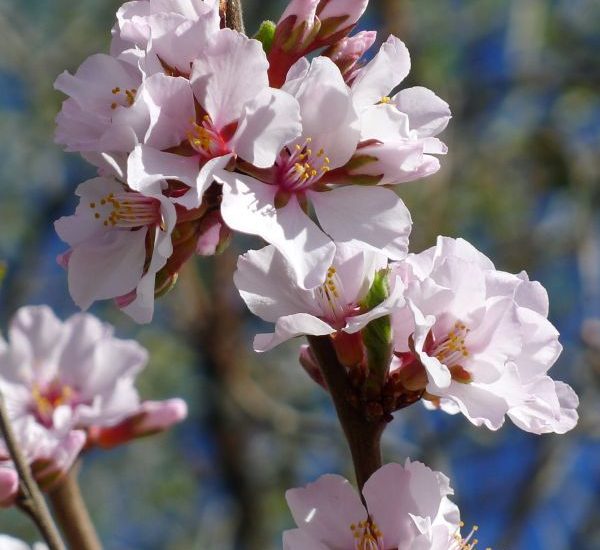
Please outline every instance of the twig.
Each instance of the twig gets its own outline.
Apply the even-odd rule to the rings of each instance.
[[[101,550],[102,546],[88,512],[77,481],[79,467],[77,463],[70,471],[49,494],[50,501],[57,520],[70,548],[78,550]]]
[[[347,375],[345,367],[340,363],[329,337],[323,337],[307,336],[308,341],[321,369],[350,449],[354,466],[358,486],[361,491],[368,478],[382,465],[380,439],[386,424],[386,420],[369,420],[359,405],[355,406],[350,399],[354,392]]]
[[[244,28],[243,15],[241,3],[241,0],[227,0],[226,7],[226,24],[228,28],[235,30],[239,32],[245,32]]]
[[[19,476],[21,495],[18,504],[21,509],[26,512],[35,523],[48,546],[50,550],[65,550],[65,546],[61,539],[45,501],[33,477],[28,463],[16,440],[8,415],[3,394],[0,391],[0,430],[3,436],[9,453]]]

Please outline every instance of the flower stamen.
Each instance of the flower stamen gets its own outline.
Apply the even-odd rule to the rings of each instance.
[[[104,227],[135,228],[150,225],[161,225],[161,216],[160,201],[155,198],[142,195],[140,193],[123,191],[122,193],[110,193],[100,199],[99,204],[95,202],[90,202],[89,207],[93,212],[93,216],[95,220],[102,220]]]

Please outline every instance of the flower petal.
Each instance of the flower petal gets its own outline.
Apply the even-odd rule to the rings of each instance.
[[[328,192],[308,192],[321,226],[336,242],[348,243],[369,248],[386,254],[392,259],[401,259],[407,256],[408,240],[412,223],[409,211],[401,200],[393,191],[378,187],[369,187],[349,186],[334,189]]]
[[[215,176],[217,180],[223,183],[224,189],[221,210],[224,221],[230,228],[244,233],[258,235],[276,247],[287,258],[298,278],[298,284],[305,288],[311,288],[322,284],[335,252],[335,246],[302,210],[295,197],[291,198],[286,206],[276,209],[274,204],[277,188],[247,176],[224,171]]]

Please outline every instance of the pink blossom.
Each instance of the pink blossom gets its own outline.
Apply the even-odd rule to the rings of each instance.
[[[490,260],[464,240],[439,237],[436,246],[420,254],[411,255],[395,266],[396,273],[404,280],[406,305],[392,313],[396,354],[399,358],[398,369],[414,369],[417,364],[426,370],[423,388],[430,402],[451,413],[461,412],[475,425],[484,425],[495,430],[502,425],[506,414],[522,429],[535,433],[564,433],[576,425],[578,399],[570,387],[547,376],[547,372],[562,351],[556,330],[548,320],[548,300],[546,292],[539,283],[529,281],[525,273],[514,275],[496,270]]]
[[[220,29],[219,0],[142,0],[129,2],[122,5],[117,12],[117,22],[113,30],[113,39],[111,47],[111,54],[141,65],[146,75],[164,71],[166,66],[172,72],[176,71],[189,76],[192,62],[202,51],[207,40]]]
[[[359,120],[349,91],[339,70],[329,58],[318,57],[309,64],[306,60],[299,61],[290,72],[283,90],[294,96],[299,103],[302,122],[302,135],[286,145],[279,153],[272,168],[268,170],[257,170],[240,165],[249,175],[220,171],[214,175],[223,185],[222,216],[228,226],[240,232],[259,235],[285,255],[298,276],[298,283],[306,289],[320,285],[333,258],[334,249],[330,239],[380,251],[397,260],[406,255],[411,224],[410,215],[403,202],[391,191],[382,187],[347,186],[330,183],[328,175],[337,168],[345,165],[353,155],[360,138]],[[308,205],[313,207],[320,227],[306,214]]]
[[[416,180],[435,173],[440,167],[439,160],[433,155],[446,154],[447,147],[435,136],[444,130],[451,117],[449,105],[425,87],[415,87],[402,90],[392,97],[387,96],[410,72],[410,56],[404,43],[391,35],[375,57],[361,69],[355,72],[351,87],[354,101],[361,115],[361,144],[348,170],[349,175],[359,178],[364,177],[382,185],[393,184]]]
[[[168,179],[178,180],[189,186],[191,191],[173,200],[189,208],[199,207],[204,192],[213,181],[213,172],[225,167],[233,156],[237,156],[258,168],[267,168],[272,165],[283,145],[296,137],[300,131],[297,101],[286,92],[269,88],[267,74],[268,63],[260,42],[247,38],[243,34],[223,28],[207,42],[194,61],[190,78],[191,88],[179,92],[170,85],[156,91],[153,102],[157,120],[166,109],[173,111],[172,122],[168,127],[156,128],[152,135],[148,133],[128,160],[128,182],[135,190],[156,182],[164,182]],[[164,150],[177,144],[184,154],[176,154]],[[196,118],[196,101],[202,111],[201,117]],[[162,80],[173,79],[160,74]]]
[[[459,509],[447,497],[453,493],[447,477],[431,470],[421,463],[407,460],[404,466],[394,463],[386,464],[374,473],[365,484],[363,489],[364,505],[358,494],[346,479],[337,475],[326,475],[303,488],[288,490],[286,494],[287,501],[298,528],[286,531],[283,537],[284,550],[443,550],[467,548],[468,542],[460,537]]]
[[[62,323],[47,306],[28,306],[18,310],[8,329],[8,342],[2,342],[0,357],[0,389],[4,396],[17,441],[30,464],[36,480],[43,490],[48,490],[68,471],[85,445],[103,444],[110,439],[113,446],[135,438],[163,431],[185,418],[187,411],[185,403],[178,399],[156,402],[141,402],[134,386],[135,379],[147,362],[147,351],[133,340],[124,340],[114,337],[112,327],[85,313],[75,314]],[[12,505],[18,491],[9,454],[0,444],[0,505]]]
[[[60,218],[55,224],[57,234],[72,248],[68,260],[69,290],[76,304],[85,310],[96,300],[115,298],[136,291],[136,298],[123,309],[138,322],[149,322],[152,318],[154,302],[154,286],[156,273],[163,267],[173,251],[171,236],[176,220],[176,210],[170,200],[162,195],[159,188],[147,187],[144,195],[129,188],[114,178],[101,177],[84,182],[77,189],[80,201],[74,215]]]
[[[105,54],[96,54],[87,58],[73,76],[65,71],[56,79],[55,88],[69,96],[56,119],[57,125],[55,139],[57,143],[65,145],[67,151],[131,151],[137,141],[137,135],[146,123],[145,114],[136,103],[136,96],[142,81],[142,75],[137,68]]]
[[[350,334],[358,332],[374,319],[387,315],[393,307],[401,303],[401,285],[381,304],[370,310],[365,310],[361,303],[369,290],[376,274],[387,267],[387,257],[379,253],[343,244],[336,244],[334,257],[326,275],[315,289],[306,290],[297,284],[293,268],[282,254],[272,245],[257,251],[250,251],[239,258],[234,281],[242,297],[251,311],[266,321],[275,323],[275,332],[271,334],[258,334],[254,341],[255,351],[266,351],[291,338],[302,335],[324,335],[333,334],[340,330]]]

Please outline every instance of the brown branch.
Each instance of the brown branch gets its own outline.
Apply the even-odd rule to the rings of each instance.
[[[352,397],[355,392],[351,385],[344,366],[340,363],[329,337],[307,336],[308,341],[321,369],[350,449],[358,486],[360,490],[372,474],[382,466],[380,439],[386,424],[385,419],[369,420],[359,403],[355,403]]]
[[[57,520],[66,539],[73,550],[101,550],[102,546],[88,512],[77,481],[79,467],[77,463],[71,470],[49,494],[50,501]]]
[[[18,505],[35,523],[47,544],[50,550],[65,550],[65,546],[61,539],[45,501],[33,477],[28,463],[16,440],[7,412],[4,397],[0,391],[0,428],[8,451],[14,464],[20,480],[20,495]]]
[[[245,32],[243,18],[243,13],[241,4],[241,0],[227,0],[226,7],[226,26],[231,29],[244,33]]]

